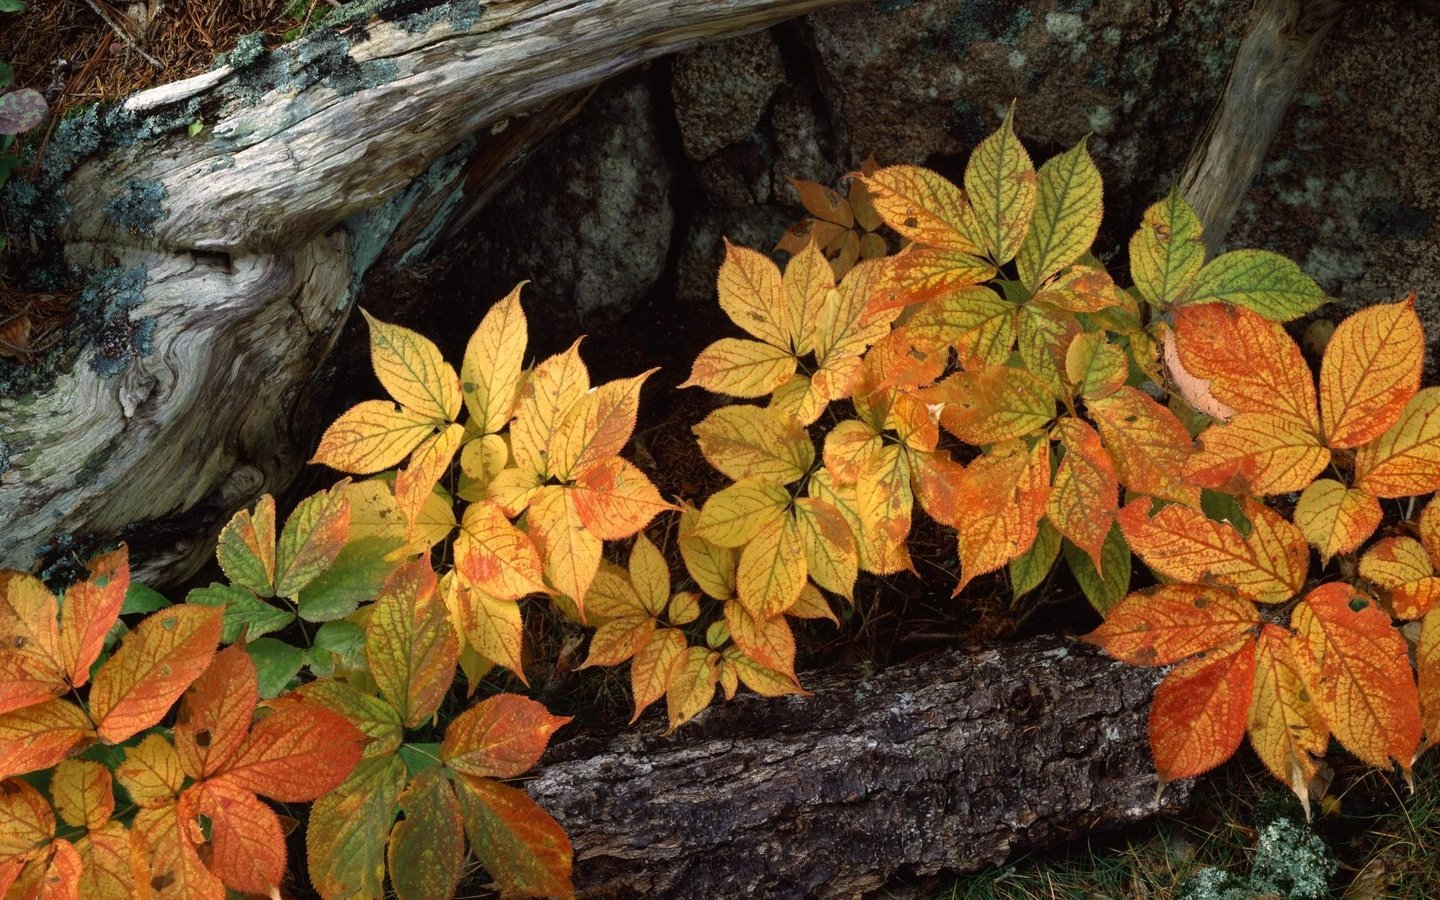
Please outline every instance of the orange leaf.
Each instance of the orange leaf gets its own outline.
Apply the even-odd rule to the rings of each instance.
[[[1054,477],[1054,482],[1046,507],[1046,514],[1064,536],[1090,556],[1099,572],[1101,547],[1109,531],[1118,507],[1118,486],[1114,465],[1093,428],[1078,419],[1064,416],[1052,430],[1066,450]]]
[[[397,472],[394,489],[397,503],[409,524],[413,526],[438,482],[449,468],[463,440],[464,426],[451,424],[437,434],[427,439],[413,453],[408,465]]]
[[[1309,547],[1304,536],[1297,527],[1260,501],[1245,496],[1241,501],[1242,510],[1251,523],[1251,532],[1246,541],[1254,556],[1257,569],[1269,576],[1269,585],[1259,578],[1243,581],[1244,587],[1261,586],[1260,602],[1282,602],[1300,594],[1308,576],[1310,557]]]
[[[258,700],[257,672],[250,655],[242,645],[236,644],[220,652],[185,694],[181,702],[174,730],[174,746],[186,774],[195,779],[206,778],[221,770],[243,743],[249,731]]]
[[[81,742],[93,738],[94,734],[90,721],[82,710],[67,700],[53,699],[0,715],[0,779],[53,767]]]
[[[973,210],[964,193],[958,187],[931,170],[911,165],[899,165],[883,168],[862,180],[870,196],[875,210],[884,222],[903,236],[917,243],[978,256],[984,252],[980,244],[980,235]]]
[[[210,820],[210,832],[208,864],[211,871],[230,889],[251,894],[276,894],[285,870],[286,850],[284,835],[277,814],[253,794],[224,779],[199,783],[186,792],[195,792],[194,811]],[[182,798],[180,809],[189,809],[186,798]]]
[[[18,779],[0,780],[0,860],[9,860],[26,856],[43,847],[53,839],[56,824],[50,805],[39,791],[28,783]]]
[[[1193,450],[1190,435],[1173,413],[1134,387],[1124,386],[1113,394],[1087,400],[1087,407],[1094,419],[1105,447],[1113,458],[1120,482],[1135,492],[1195,506],[1199,503],[1199,489],[1184,484],[1185,465]]]
[[[495,597],[513,601],[529,594],[547,592],[543,580],[541,557],[531,537],[514,526],[494,502],[478,501],[467,506],[462,519],[461,530],[455,541],[456,571],[470,584]]]
[[[58,608],[56,598],[37,577],[21,572],[0,572],[0,714],[42,702],[65,693],[69,688],[67,675],[60,662],[60,638],[57,620]]]
[[[925,454],[911,454],[911,482],[915,495],[921,506],[930,517],[941,524],[952,525],[962,511],[958,505],[958,492],[964,478],[965,467],[946,452]]]
[[[1408,774],[1422,733],[1418,694],[1404,638],[1393,628],[1389,617],[1347,584],[1331,583],[1312,590],[1292,613],[1291,624],[1299,636],[1294,653],[1306,685],[1334,734],[1351,754],[1372,765],[1387,769],[1392,759]]]
[[[387,858],[392,884],[399,900],[454,896],[465,864],[465,846],[461,808],[448,778],[439,767],[418,772],[399,799],[399,804],[404,813],[404,819],[395,823],[389,835]]]
[[[602,540],[587,530],[578,512],[573,492],[564,488],[549,486],[541,489],[532,502],[528,516],[529,533],[543,561],[545,574],[556,590],[575,601],[583,617],[583,600],[600,562],[602,550]]]
[[[953,593],[957,594],[976,576],[997,570],[1025,553],[1035,541],[1050,492],[1049,441],[1041,441],[1029,452],[1017,441],[998,445],[971,463],[965,470],[956,493],[955,506],[961,513],[955,520],[961,569],[960,579]]]
[[[1367,307],[1340,322],[1327,345],[1320,372],[1321,420],[1326,443],[1333,448],[1358,447],[1384,434],[1399,418],[1405,406],[1418,389],[1425,351],[1424,331],[1414,308],[1414,294],[1402,302]]]
[[[164,886],[159,895],[194,900],[225,900],[224,885],[202,863],[178,815],[177,804],[173,803],[159,807],[142,809],[133,820],[132,832],[142,851],[148,851],[152,877],[149,884]]]
[[[509,429],[511,451],[518,466],[530,472],[547,476],[550,470],[546,452],[549,440],[564,413],[583,398],[590,389],[589,374],[577,351],[581,340],[577,339],[565,352],[548,358],[535,367],[529,378],[521,387],[514,420]]]
[[[672,628],[658,629],[654,637],[641,648],[631,662],[631,683],[635,709],[631,723],[637,720],[644,709],[663,695],[668,688],[674,671],[689,646],[684,635],[680,630]]]
[[[1379,498],[1415,496],[1440,490],[1440,388],[1426,388],[1410,399],[1397,421],[1380,437],[1360,447],[1355,458],[1356,486]]]
[[[1232,493],[1245,493],[1261,496],[1302,491],[1329,465],[1331,454],[1309,427],[1269,413],[1241,412],[1225,424],[1212,425],[1200,434],[1201,448],[1185,463],[1185,479],[1200,486]]]
[[[117,619],[130,581],[127,548],[122,544],[119,549],[92,560],[88,565],[89,577],[67,589],[60,617],[58,659],[72,686],[81,687],[88,681],[90,668],[101,652],[105,636]]]
[[[1423,719],[1423,727],[1428,747],[1440,743],[1440,609],[1432,609],[1424,618],[1416,651],[1416,663],[1418,671],[1418,689]]]
[[[515,409],[527,339],[527,322],[519,301],[523,281],[505,297],[491,307],[467,342],[460,375],[464,401],[473,423],[484,434],[496,433],[506,425]]]
[[[990,365],[1001,365],[1008,360],[1017,336],[1017,307],[987,287],[971,285],[938,297],[917,310],[906,326],[915,342],[924,349],[932,351],[948,346],[955,348],[962,364],[972,369]]]
[[[406,728],[417,728],[432,716],[446,696],[454,679],[459,652],[459,642],[443,602],[436,592],[436,578],[427,553],[393,572],[381,588],[366,626],[365,652],[371,674],[379,691],[393,706]]]
[[[220,637],[223,610],[219,608],[187,605],[167,608],[150,615],[125,637],[120,647],[98,672],[89,695],[90,715],[94,719],[99,737],[109,743],[117,743],[159,722],[189,685],[204,671],[214,656]]]
[[[1358,573],[1388,593],[1391,610],[1396,618],[1407,620],[1419,619],[1429,611],[1440,597],[1440,578],[1435,577],[1431,561],[1424,547],[1417,541],[1408,537],[1389,537],[1376,542],[1359,559]]]
[[[245,741],[213,781],[222,779],[237,787],[283,802],[301,802],[313,800],[342,782],[359,760],[364,736],[346,718],[317,704],[295,699],[284,699],[272,702],[273,712],[255,723]]]
[[[1183,582],[1206,583],[1213,580],[1233,586],[1253,599],[1272,598],[1277,591],[1285,595],[1278,599],[1289,599],[1286,587],[1275,588],[1271,583],[1274,579],[1258,566],[1253,552],[1231,524],[1211,520],[1198,511],[1179,505],[1167,506],[1153,517],[1148,516],[1149,499],[1141,498],[1126,505],[1116,516],[1129,546],[1158,574]]]
[[[926,401],[945,403],[940,420],[945,429],[969,444],[982,445],[997,443],[1033,434],[1044,428],[1055,415],[1055,398],[1044,382],[1024,370],[1001,365],[986,367],[974,372],[960,372],[945,379],[922,395]]]
[[[732,601],[725,604],[724,617],[732,639],[737,647],[746,655],[768,669],[786,676],[798,686],[799,682],[794,673],[796,647],[793,634],[783,615],[767,619],[757,619],[740,603]]]
[[[993,265],[968,253],[949,249],[917,247],[912,247],[887,259],[882,276],[884,289],[868,307],[872,313],[933,301],[952,296],[966,288],[990,280],[997,272]]]
[[[1377,499],[1364,491],[1347,488],[1339,482],[1331,479],[1319,479],[1304,490],[1295,508],[1294,521],[1307,538],[1320,552],[1323,564],[1327,564],[1332,556],[1354,550],[1373,534],[1383,517]]]
[[[1210,303],[1183,306],[1174,310],[1176,346],[1185,369],[1194,376],[1209,380],[1209,389],[1216,399],[1237,411],[1269,414],[1312,432],[1319,434],[1314,378],[1297,345],[1282,325],[1247,309],[1228,304]]]
[[[471,847],[499,886],[501,896],[542,896],[568,899],[575,897],[570,882],[573,853],[570,843],[562,828],[521,789],[506,786],[487,779],[461,775],[455,783]]]
[[[472,777],[513,778],[534,767],[555,732],[570,721],[569,717],[552,716],[539,702],[513,694],[498,694],[483,701],[457,716],[447,727],[440,751],[442,759],[451,770]]]
[[[1252,602],[1226,589],[1196,584],[1167,584],[1131,593],[1108,614],[1100,626],[1083,639],[1130,665],[1151,666],[1168,665],[1194,655],[1226,646],[1249,632],[1262,622]]]
[[[1124,293],[1104,269],[1085,265],[1075,265],[1039,289],[1033,297],[1031,302],[1045,304],[1070,312],[1083,313],[1095,313],[1115,306],[1129,306]]]
[[[367,400],[355,405],[343,413],[326,429],[310,462],[327,465],[340,471],[356,474],[370,474],[394,467],[435,430],[435,422],[424,414],[399,407],[387,400]]]
[[[570,489],[577,515],[590,533],[604,540],[620,540],[631,536],[643,529],[657,514],[677,508],[665,502],[653,484],[640,469],[618,455],[600,459],[577,474],[574,485]]]
[[[1150,715],[1149,734],[1157,771],[1163,783],[1204,773],[1230,758],[1245,736],[1248,711],[1251,703],[1256,664],[1255,642],[1247,636],[1207,654],[1181,663],[1157,687]]]
[[[1262,627],[1256,643],[1256,673],[1249,714],[1249,740],[1257,755],[1270,771],[1294,792],[1309,816],[1311,796],[1321,794],[1319,767],[1329,742],[1329,729],[1315,704],[1304,688],[1292,650],[1291,632],[1277,626],[1268,624]]]

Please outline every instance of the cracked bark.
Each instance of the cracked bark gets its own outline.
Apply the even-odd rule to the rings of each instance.
[[[1147,711],[1159,671],[1122,666],[1085,645],[1049,637],[975,653],[959,649],[867,676],[856,671],[823,673],[806,679],[813,696],[768,699],[749,694],[712,708],[670,737],[661,736],[658,724],[605,741],[587,737],[553,748],[528,791],[566,827],[575,849],[575,883],[581,896],[590,898],[857,897],[880,888],[892,877],[970,871],[1001,862],[1015,850],[1047,844],[1179,809],[1188,797],[1189,782],[1173,784],[1156,800],[1156,778],[1148,747]]]

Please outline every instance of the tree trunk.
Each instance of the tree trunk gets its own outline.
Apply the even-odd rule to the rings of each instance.
[[[557,746],[527,789],[564,826],[575,847],[575,884],[581,896],[595,898],[856,897],[884,886],[892,877],[970,871],[1001,862],[1015,850],[1052,843],[1181,808],[1189,793],[1188,781],[1167,786],[1159,800],[1146,723],[1158,670],[1125,667],[1084,644],[1045,637],[980,653],[956,650],[873,674],[851,671],[809,677],[813,696],[770,699],[748,694],[709,710],[668,738],[655,726],[602,742],[583,738]]]

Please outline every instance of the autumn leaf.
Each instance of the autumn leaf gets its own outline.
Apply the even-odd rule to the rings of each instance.
[[[407,728],[416,728],[435,714],[454,680],[459,651],[457,636],[442,599],[438,594],[436,578],[427,553],[396,570],[382,586],[367,622],[365,652],[371,674],[382,696],[389,700]]]
[[[822,587],[848,599],[852,599],[855,582],[858,575],[858,547],[854,535],[842,514],[831,504],[819,499],[806,497],[795,500],[795,515],[804,548],[809,578]]]
[[[1204,265],[1194,279],[1183,299],[1184,303],[1221,303],[1250,309],[1268,319],[1286,322],[1311,312],[1327,300],[1324,291],[1293,262],[1276,253],[1260,250],[1237,250],[1223,254]]]
[[[1103,208],[1101,177],[1082,139],[1075,147],[1045,162],[1038,171],[1036,204],[1032,223],[1019,249],[1016,263],[1021,282],[1033,291],[1047,278],[1074,262],[1090,249],[1098,232]]]
[[[453,896],[463,874],[465,847],[461,807],[450,782],[438,767],[419,772],[401,795],[398,802],[405,817],[393,826],[388,840],[387,859],[392,884],[399,900]]]
[[[1064,362],[1064,370],[1067,381],[1086,399],[1109,396],[1123,386],[1129,375],[1129,363],[1122,349],[1106,340],[1102,333],[1081,333],[1073,339],[1066,350]]]
[[[751,398],[767,396],[795,374],[796,360],[791,352],[762,342],[730,338],[723,338],[707,346],[696,359],[689,379],[678,387],[701,387],[712,392],[740,398]]]
[[[283,698],[271,702],[272,712],[254,723],[241,746],[212,780],[223,779],[231,785],[282,802],[303,802],[312,801],[341,783],[360,759],[363,734],[341,715],[307,701]]]
[[[1042,441],[1028,452],[1019,441],[996,446],[968,466],[956,492],[955,507],[962,512],[955,521],[961,572],[954,594],[958,594],[975,577],[1000,568],[1027,551],[1035,541],[1050,492],[1049,441]]]
[[[1163,783],[1202,774],[1230,758],[1245,736],[1256,666],[1255,641],[1246,636],[1201,656],[1179,663],[1157,688],[1150,714],[1149,735],[1157,771]]]
[[[663,695],[669,686],[674,669],[688,648],[688,644],[683,633],[675,628],[662,628],[637,653],[631,663],[631,684],[635,708],[631,723],[637,720],[644,709]]]
[[[970,156],[964,174],[964,187],[972,207],[979,242],[986,255],[997,264],[1003,264],[1014,258],[1029,230],[1037,196],[1037,176],[1028,154],[1016,136],[1013,127],[1013,105],[999,130],[982,140]]]
[[[179,753],[162,735],[152,733],[133,746],[125,747],[123,760],[115,770],[115,778],[139,807],[146,809],[161,808],[177,800],[184,784],[185,774]]]
[[[441,580],[440,589],[452,621],[464,644],[492,662],[510,669],[522,682],[526,683],[523,665],[523,623],[519,605],[514,601],[492,596],[482,588],[471,586],[451,573]]]
[[[1320,763],[1329,742],[1329,729],[1314,702],[1305,689],[1292,650],[1293,642],[1289,631],[1267,623],[1257,637],[1255,679],[1250,705],[1248,729],[1250,743],[1265,766],[1294,792],[1309,817],[1311,796],[1321,793]]]
[[[255,665],[243,646],[235,645],[220,652],[190,687],[181,701],[173,732],[175,752],[186,774],[195,779],[207,778],[219,771],[229,762],[246,738],[258,703],[258,685]]]
[[[603,384],[588,393],[563,414],[548,441],[548,454],[551,474],[563,481],[571,480],[576,473],[606,458],[618,455],[629,442],[636,423],[641,385],[658,369],[652,369],[632,378],[620,379]]]
[[[945,429],[970,445],[983,445],[997,443],[1033,434],[1045,427],[1055,415],[1055,398],[1044,382],[1022,369],[997,364],[972,372],[961,372],[950,376],[922,395],[925,402],[944,403],[939,422]]]
[[[1163,585],[1131,593],[1109,613],[1099,627],[1083,638],[1130,665],[1163,666],[1227,645],[1254,629],[1261,621],[1258,611],[1252,602],[1227,589],[1198,584],[1177,583]]]
[[[1208,382],[1209,389],[1216,399],[1237,411],[1273,415],[1317,434],[1320,429],[1314,378],[1297,345],[1281,325],[1249,310],[1221,303],[1184,305],[1174,311],[1176,349],[1186,371]]]
[[[673,670],[672,678],[666,694],[669,727],[667,733],[671,732],[709,706],[713,698],[719,679],[720,654],[704,647],[690,647]]]
[[[553,485],[541,489],[531,504],[528,519],[529,534],[543,562],[544,574],[557,591],[575,601],[583,617],[583,600],[601,560],[602,540],[587,530],[578,510],[573,492]]]
[[[736,576],[737,597],[757,618],[768,618],[779,615],[795,603],[808,577],[808,568],[800,528],[793,514],[788,514],[760,529],[740,552]]]
[[[460,374],[463,397],[473,423],[484,434],[496,433],[504,427],[514,411],[527,341],[527,323],[519,302],[521,283],[489,310],[467,343]]]
[[[577,339],[565,352],[548,358],[537,365],[521,387],[513,421],[509,427],[510,451],[521,470],[540,475],[548,475],[550,471],[547,455],[548,442],[562,415],[584,397],[590,389],[589,374],[577,351],[581,340]]]
[[[775,263],[759,252],[732,244],[727,240],[725,244],[725,256],[716,279],[720,306],[734,323],[752,336],[774,347],[789,349],[792,328],[782,275]]]
[[[1372,496],[1383,498],[1416,496],[1440,490],[1440,388],[1427,388],[1416,393],[1407,403],[1398,420],[1379,437],[1361,446],[1356,452],[1355,463],[1356,486]]]
[[[1325,349],[1319,377],[1322,432],[1331,448],[1354,448],[1383,435],[1398,419],[1418,388],[1425,349],[1424,334],[1411,296],[1402,302],[1367,307],[1340,322]]]
[[[898,165],[880,169],[862,180],[870,194],[875,210],[884,222],[904,237],[921,244],[978,256],[983,254],[981,232],[969,201],[959,188],[933,171],[916,166]]]
[[[1114,461],[1119,481],[1133,492],[1175,501],[1191,506],[1199,506],[1199,489],[1185,484],[1185,466],[1194,449],[1189,433],[1173,413],[1137,389],[1128,385],[1107,396],[1087,399],[1087,407],[1094,420],[1104,445]]]
[[[734,596],[734,578],[739,556],[733,548],[725,547],[699,535],[701,512],[690,505],[683,505],[677,542],[686,570],[700,589],[713,599],[727,600]]]
[[[501,896],[538,896],[574,898],[570,880],[573,852],[564,830],[521,789],[503,785],[491,780],[461,774],[455,782],[466,830],[472,848],[490,875],[499,883]]]
[[[397,804],[407,780],[406,767],[398,755],[387,754],[360,761],[349,777],[336,788],[317,799],[311,809],[306,835],[307,855],[310,878],[318,892],[325,897],[382,896],[385,871],[385,847],[397,810]]]
[[[182,819],[182,827],[186,827],[191,817],[189,802],[193,802],[193,815],[205,817],[210,824],[207,860],[209,870],[228,887],[239,892],[262,895],[277,892],[284,873],[286,860],[284,834],[276,813],[252,793],[225,779],[200,782],[181,796],[179,815]]]
[[[310,462],[327,465],[340,471],[356,474],[371,474],[394,467],[435,430],[435,422],[425,414],[400,407],[388,400],[366,400],[348,409],[326,429]]]
[[[394,489],[397,504],[413,530],[427,501],[433,495],[436,485],[448,470],[463,440],[464,428],[458,424],[451,424],[437,434],[425,440],[412,454],[409,464],[396,473]]]
[[[1360,558],[1357,569],[1361,576],[1374,584],[1387,594],[1391,610],[1395,617],[1404,620],[1421,619],[1440,599],[1440,578],[1436,577],[1430,557],[1423,546],[1412,538],[1402,536],[1386,537],[1372,545]]]
[[[445,765],[452,770],[470,777],[513,778],[534,767],[554,733],[572,719],[552,715],[538,702],[513,694],[497,694],[461,713],[447,726],[440,752]]]
[[[1320,552],[1322,564],[1327,564],[1331,557],[1354,550],[1374,533],[1381,520],[1382,512],[1376,499],[1363,491],[1349,488],[1332,479],[1318,479],[1305,489],[1295,507],[1294,521],[1307,538]]]
[[[102,764],[91,760],[67,759],[57,764],[52,775],[49,789],[55,808],[61,820],[74,827],[94,830],[103,827],[114,811],[113,779],[109,770]]]
[[[1212,425],[1198,436],[1202,447],[1185,462],[1184,475],[1189,482],[1210,489],[1261,496],[1302,491],[1330,464],[1331,453],[1309,427],[1271,413],[1240,412],[1227,423]]]
[[[125,637],[119,649],[101,668],[95,678],[89,696],[89,708],[99,737],[109,743],[117,743],[159,722],[182,693],[206,668],[215,654],[220,635],[222,611],[216,608],[186,605],[167,608],[150,615]]]
[[[1017,307],[986,287],[977,285],[949,292],[920,308],[906,325],[911,335],[920,346],[932,350],[950,346],[955,348],[963,364],[968,367],[1001,365],[1008,360],[1017,336]]]
[[[362,313],[370,329],[370,348],[373,368],[383,387],[401,406],[427,416],[438,422],[453,422],[461,407],[460,379],[432,341],[414,331],[378,320],[362,309]]]
[[[1421,728],[1418,694],[1404,638],[1392,627],[1389,617],[1347,584],[1331,583],[1312,590],[1292,613],[1291,625],[1298,635],[1295,657],[1305,684],[1340,743],[1358,758],[1380,768],[1388,768],[1393,760],[1408,774],[1420,740]]]
[[[0,779],[50,768],[64,758],[79,744],[94,737],[94,729],[88,717],[80,708],[65,700],[51,699],[0,715]]]
[[[759,478],[781,484],[788,484],[804,476],[814,461],[814,446],[805,432],[797,423],[769,410],[752,406],[726,406],[712,412],[693,428],[702,453],[711,465],[735,481],[750,477]]]
[[[726,602],[724,616],[732,641],[744,654],[764,667],[787,677],[798,686],[799,682],[794,670],[796,649],[793,633],[784,616],[761,619],[753,616],[743,603]]]
[[[618,455],[602,458],[578,473],[574,483],[569,489],[579,518],[589,532],[603,540],[620,540],[636,534],[661,513],[676,509],[674,505],[665,502],[649,478],[633,464]]]
[[[466,506],[454,547],[456,571],[470,584],[496,597],[513,601],[529,594],[545,592],[541,557],[532,538],[513,525],[494,502],[480,501]]]
[[[322,572],[330,567],[343,548],[349,535],[349,502],[342,482],[329,490],[315,493],[301,501],[286,521],[276,548],[275,593],[279,596],[293,599]]]
[[[964,252],[940,248],[911,246],[902,252],[884,260],[884,268],[880,274],[883,291],[873,295],[867,310],[876,313],[911,305],[938,301],[966,288],[989,280],[995,276],[997,270],[993,264]]]
[[[1067,417],[1060,420],[1052,431],[1066,451],[1055,474],[1045,513],[1064,536],[1090,555],[1098,572],[1102,571],[1101,549],[1118,509],[1118,486],[1114,465],[1094,429],[1078,419]]]
[[[216,553],[218,561],[231,583],[244,587],[261,597],[273,596],[275,569],[276,512],[274,497],[266,493],[257,502],[253,512],[245,510],[236,513],[221,531],[218,540]]]
[[[1136,287],[1147,301],[1157,306],[1167,306],[1180,298],[1196,278],[1204,263],[1205,248],[1202,239],[1202,226],[1196,214],[1177,191],[1173,190],[1166,198],[1150,206],[1143,215],[1142,224],[1130,241],[1129,254],[1131,273]]]
[[[1418,673],[1418,692],[1427,747],[1440,743],[1440,609],[1432,609],[1423,620],[1415,654]]]

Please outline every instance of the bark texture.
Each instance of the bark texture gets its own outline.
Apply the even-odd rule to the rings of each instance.
[[[564,825],[575,847],[575,886],[589,898],[855,897],[882,887],[894,876],[971,871],[1001,862],[1011,853],[1180,808],[1188,797],[1189,783],[1170,784],[1159,801],[1145,724],[1158,671],[1120,665],[1084,644],[1044,638],[976,653],[956,650],[870,675],[850,671],[811,678],[812,696],[769,699],[747,694],[709,710],[669,738],[651,728],[618,736],[605,745],[582,740],[557,746],[528,791]]]

